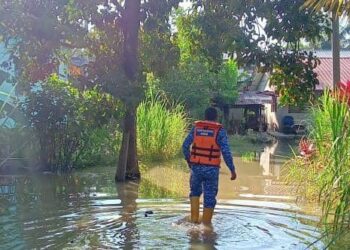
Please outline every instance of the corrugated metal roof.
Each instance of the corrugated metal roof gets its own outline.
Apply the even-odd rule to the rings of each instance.
[[[315,71],[318,75],[317,77],[320,83],[317,87],[316,85],[316,90],[322,90],[328,88],[332,89],[333,83],[333,75],[332,64],[333,66],[332,58],[320,58],[321,64],[316,67]],[[344,57],[340,59],[341,70],[340,68],[341,76],[341,81],[343,82],[347,82],[350,78],[350,57],[346,58],[347,57]]]
[[[318,58],[332,58],[332,51],[330,50],[318,50],[314,52]],[[350,58],[350,51],[345,50],[341,50],[343,51],[340,51],[340,57],[343,58]]]

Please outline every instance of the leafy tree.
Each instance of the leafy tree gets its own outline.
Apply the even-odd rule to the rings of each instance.
[[[166,29],[170,11],[179,4],[179,0],[150,0],[146,1],[136,0],[119,1],[115,0],[87,0],[42,1],[36,0],[0,0],[0,30],[1,38],[5,43],[11,53],[11,60],[19,71],[20,79],[23,83],[42,81],[50,74],[57,71],[58,64],[63,61],[68,64],[70,59],[65,52],[79,49],[84,54],[89,57],[90,61],[86,68],[87,73],[76,78],[74,82],[82,89],[89,87],[96,87],[102,91],[109,93],[123,102],[125,107],[125,116],[123,125],[124,133],[118,166],[118,179],[123,181],[126,175],[139,176],[136,146],[136,108],[143,96],[143,86],[142,67],[147,64],[139,65],[139,40],[140,21],[144,31],[157,31],[158,27]],[[30,85],[22,84],[24,88],[30,89]]]
[[[309,44],[304,44],[303,48],[311,50],[317,49],[326,50],[331,50],[332,48],[332,43],[331,39],[332,34],[328,33],[323,33],[321,38],[318,40],[314,42],[310,42]],[[350,26],[348,22],[346,23],[340,23],[339,35],[340,43],[340,48],[343,49],[350,49],[350,39],[349,41],[350,33]]]
[[[237,63],[234,60],[230,59],[222,65],[217,78],[217,84],[218,85],[213,88],[217,90],[216,97],[216,98],[220,99],[224,104],[229,104],[234,103],[238,96],[238,77],[239,75]]]
[[[186,110],[189,114],[189,116],[195,119],[203,119],[203,110],[210,105],[212,94],[212,89],[213,83],[216,79],[216,75],[210,71],[208,65],[203,62],[190,61],[185,64],[172,70],[164,77],[160,79],[160,88],[165,91],[166,95],[172,99],[184,103]]]
[[[244,64],[248,61],[242,60],[254,50],[252,41],[258,34],[260,30],[256,29],[258,23],[257,10],[260,6],[262,1],[251,0],[251,1],[228,0],[220,1],[211,0],[193,1],[192,15],[193,23],[197,30],[197,44],[201,44],[198,48],[208,61],[211,69],[217,73],[223,61],[222,54],[227,52],[233,54],[234,52],[240,65]]]
[[[332,46],[333,68],[333,89],[336,88],[340,81],[340,45],[339,22],[339,17],[344,13],[348,15],[350,14],[350,2],[346,0],[306,0],[302,7],[312,9],[318,11],[328,11],[332,13]]]
[[[77,163],[95,163],[86,161],[86,158],[97,158],[101,154],[103,150],[113,150],[113,145],[117,139],[105,128],[110,124],[112,119],[117,120],[121,114],[120,104],[113,99],[110,95],[100,93],[93,89],[84,91],[80,91],[69,83],[58,78],[56,74],[43,81],[40,87],[34,91],[30,92],[22,106],[25,115],[29,123],[29,129],[33,128],[38,139],[40,150],[40,157],[41,168],[45,170],[58,171],[65,171],[70,169]],[[101,143],[92,137],[97,133],[105,140],[104,145],[109,145],[104,149]],[[94,151],[85,149],[89,146],[97,147]],[[91,143],[92,138],[96,143]],[[107,132],[103,135],[101,131]]]
[[[302,0],[278,0],[276,1],[266,1],[264,8],[265,8],[266,16],[268,16],[265,28],[266,36],[271,39],[270,45],[274,41],[289,50],[299,50],[301,39],[304,39],[308,41],[314,41],[321,38],[322,31],[330,32],[330,23],[327,15],[320,13],[313,13],[307,9],[303,10],[300,9],[304,1]]]
[[[265,45],[269,48],[266,54],[267,56],[259,60],[263,69],[271,71],[271,79],[270,84],[274,86],[281,97],[281,105],[303,106],[313,100],[315,87],[318,83],[317,76],[313,71],[319,63],[315,55],[311,52],[301,51],[301,40],[314,42],[321,38],[321,33],[330,33],[330,21],[327,15],[320,13],[315,13],[301,7],[304,1],[299,0],[288,1],[284,0],[267,1],[265,6],[268,18],[266,23],[265,30],[268,41]]]
[[[236,58],[239,65],[253,64],[258,66],[261,71],[276,72],[281,76],[284,71],[278,70],[279,66],[284,64],[285,56],[294,57],[294,61],[302,62],[302,58],[308,58],[309,54],[301,52],[300,44],[300,40],[314,41],[320,38],[322,32],[329,32],[330,23],[327,15],[320,13],[315,13],[305,9],[301,9],[304,2],[303,0],[273,0],[263,1],[259,0],[245,1],[223,1],[205,0],[203,1],[192,1],[194,3],[192,18],[194,19],[193,24],[198,30],[196,38],[199,40],[198,44],[202,45],[202,51],[206,58],[209,58],[211,69],[218,72],[222,63],[222,53],[228,53]],[[286,99],[295,100],[294,105],[310,98],[314,91],[297,92],[299,91],[281,92],[279,93],[293,95]],[[301,80],[306,90],[313,89],[316,83],[315,74],[305,74],[301,76],[306,78]],[[274,77],[287,82],[290,78],[286,75],[283,77]],[[308,71],[309,67],[307,63],[302,63],[298,66],[304,66],[304,71]],[[293,87],[292,83],[280,82],[286,86]],[[316,61],[315,55],[312,61]],[[311,75],[313,78],[306,77]],[[297,66],[293,69],[297,70]],[[294,95],[297,93],[302,95]]]
[[[196,14],[192,13],[186,13],[183,9],[179,8],[176,12],[174,17],[175,19],[176,30],[175,39],[176,44],[179,49],[180,55],[180,64],[184,65],[189,64],[193,62],[197,62],[202,61],[200,62],[206,63],[206,59],[202,52],[201,33],[200,29],[196,25]]]
[[[285,52],[282,56],[281,64],[274,66],[274,71],[270,79],[270,84],[276,87],[276,92],[281,95],[280,103],[283,105],[288,105],[302,107],[309,103],[313,101],[314,95],[313,95],[316,85],[319,83],[313,70],[316,68],[320,61],[314,57],[312,52],[307,53],[305,52],[296,52],[296,54],[292,53]]]
[[[350,13],[350,2],[346,0],[306,0],[304,6],[304,7],[313,8],[317,10],[321,10],[335,12],[339,13],[340,16],[343,12]]]

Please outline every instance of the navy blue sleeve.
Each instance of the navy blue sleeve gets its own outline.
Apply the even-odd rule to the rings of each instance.
[[[182,146],[182,150],[186,161],[189,162],[190,158],[190,148],[193,142],[194,138],[194,129],[193,127],[187,136]]]
[[[223,128],[221,129],[220,130],[218,134],[217,141],[217,142],[219,145],[225,162],[227,166],[230,170],[231,172],[235,171],[235,167],[233,161],[232,155],[229,144],[228,143],[228,137],[226,132]]]

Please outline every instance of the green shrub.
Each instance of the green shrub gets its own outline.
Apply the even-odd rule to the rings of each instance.
[[[175,156],[179,153],[184,138],[187,125],[186,118],[183,106],[180,104],[170,102],[161,94],[150,93],[148,97],[139,105],[137,112],[137,117],[138,121],[137,125],[138,141],[138,149],[141,157],[145,159],[163,160],[171,158]]]
[[[105,160],[110,155],[115,156],[116,132],[118,126],[117,122],[120,114],[120,104],[110,96],[101,93],[96,89],[84,91],[80,91],[70,83],[59,79],[57,75],[53,75],[30,92],[23,105],[23,110],[29,123],[29,129],[34,129],[38,141],[40,146],[40,160],[42,169],[54,171],[66,171],[74,167],[85,165],[98,164],[98,160]],[[100,162],[101,165],[106,162]]]
[[[244,152],[241,157],[243,162],[253,162],[256,158],[255,152]]]

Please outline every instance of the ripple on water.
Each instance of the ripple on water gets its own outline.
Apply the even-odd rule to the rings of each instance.
[[[189,207],[187,202],[168,200],[138,200],[128,204],[124,204],[118,199],[110,197],[98,197],[80,207],[70,207],[66,210],[59,209],[54,213],[47,214],[46,218],[35,218],[25,217],[16,219],[10,216],[6,219],[0,216],[0,235],[4,233],[5,228],[9,232],[17,230],[17,238],[25,239],[22,245],[26,248],[48,247],[53,246],[60,248],[79,248],[88,246],[92,248],[115,248],[178,249],[184,249],[200,247],[207,249],[305,249],[309,244],[317,239],[320,235],[316,226],[317,217],[301,214],[296,206],[277,202],[237,201],[220,201],[216,208],[213,221],[213,230],[206,230],[203,226],[190,223],[184,218],[188,215]],[[1,240],[6,240],[5,245],[11,247],[19,244],[19,240],[12,236]],[[146,217],[145,212],[150,210],[154,213]],[[316,248],[322,248],[322,243],[317,243]]]

